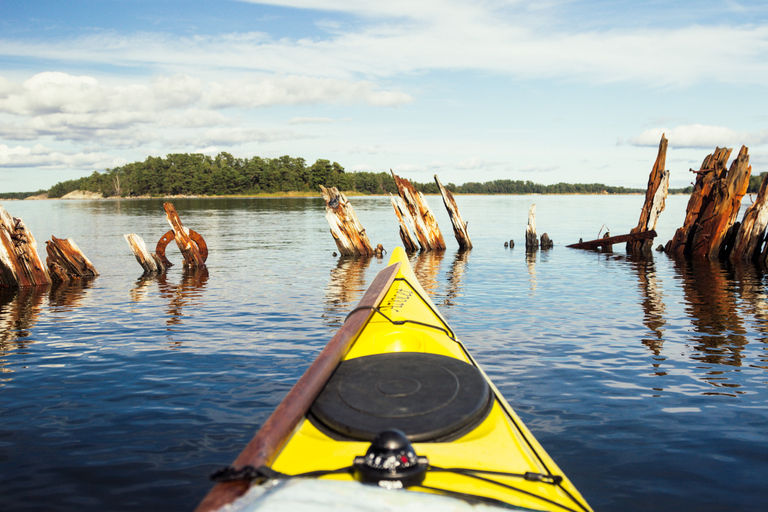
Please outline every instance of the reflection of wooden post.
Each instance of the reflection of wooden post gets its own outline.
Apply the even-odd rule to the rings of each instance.
[[[51,284],[51,278],[46,267],[42,262],[37,252],[37,245],[32,233],[28,231],[22,220],[17,218],[12,218],[4,208],[0,205],[0,285],[15,287],[33,286]]]
[[[418,239],[421,249],[425,251],[435,250],[442,251],[446,248],[444,239],[432,212],[422,194],[415,189],[408,179],[401,178],[390,171],[393,177],[399,193],[405,204],[408,212],[413,222],[415,234]]]
[[[417,251],[419,247],[419,240],[412,234],[415,230],[412,219],[408,212],[406,204],[401,197],[390,194],[390,199],[399,222],[399,234],[402,242],[407,253],[411,253]]]
[[[766,174],[762,182],[757,198],[753,204],[749,206],[745,213],[734,242],[730,257],[732,262],[751,260],[757,259],[760,255],[760,246],[764,240],[766,227],[768,224],[768,194],[765,192],[768,184],[768,174]]]
[[[73,279],[86,278],[94,277],[99,275],[95,268],[89,260],[82,252],[77,245],[72,239],[59,239],[52,235],[52,240],[46,242],[46,251],[48,255],[46,262],[52,276],[58,281],[67,282]]]
[[[201,268],[205,267],[205,260],[197,244],[191,238],[188,229],[184,228],[173,204],[168,202],[163,205],[166,212],[167,219],[174,233],[176,243],[184,258],[185,265],[194,268]]]
[[[535,213],[536,205],[534,204],[529,208],[528,218],[528,222],[525,237],[525,241],[526,251],[535,251],[539,248],[538,238],[536,232]]]
[[[700,170],[696,172],[697,176],[693,191],[688,203],[684,225],[677,230],[672,240],[667,243],[666,252],[674,256],[690,256],[716,258],[726,256],[726,238],[736,219],[744,195],[748,187],[751,170],[747,148],[743,145],[740,152],[727,171],[726,164],[732,149],[717,148],[713,154],[706,157]]]
[[[156,273],[165,271],[165,266],[160,258],[157,254],[149,252],[143,239],[138,234],[125,234],[124,237],[130,246],[135,257],[144,270],[146,274]]]
[[[638,225],[629,232],[632,234],[655,230],[659,215],[665,208],[665,202],[668,192],[670,172],[665,169],[665,163],[668,140],[662,135],[656,160],[649,177],[644,204],[642,208]],[[626,250],[628,254],[651,254],[653,239],[627,241]]]
[[[444,187],[436,174],[434,176],[435,181],[438,186],[442,196],[444,204],[448,212],[456,239],[461,249],[472,249],[472,244],[467,231],[467,225],[462,219],[459,213],[458,207],[451,192]]]
[[[326,205],[326,219],[329,224],[331,233],[341,254],[347,256],[360,256],[371,257],[374,252],[365,230],[362,226],[354,210],[344,194],[335,187],[325,188],[321,184],[320,188]]]

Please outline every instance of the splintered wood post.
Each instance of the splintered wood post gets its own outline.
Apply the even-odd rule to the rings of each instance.
[[[452,193],[443,186],[436,174],[434,176],[435,181],[441,193],[444,204],[448,212],[452,224],[455,237],[461,249],[472,249],[472,244],[467,231],[467,223],[464,222],[459,213],[458,207]]]
[[[668,254],[678,257],[687,256],[715,258],[728,258],[726,240],[738,214],[742,199],[746,192],[751,172],[747,146],[742,146],[739,155],[732,163],[730,169],[725,168],[732,149],[717,147],[714,153],[706,157],[699,171],[695,171],[697,176],[692,193],[687,206],[684,225],[676,231],[673,239],[668,242],[665,250]]]
[[[172,203],[167,202],[163,204],[167,219],[173,231],[176,243],[184,259],[184,265],[193,268],[201,268],[205,267],[205,258],[196,242],[190,236],[190,230],[184,227],[181,222],[174,206]]]
[[[423,251],[430,251],[432,250],[443,251],[446,247],[444,239],[433,214],[422,194],[415,189],[408,179],[400,178],[390,169],[400,196],[406,205],[406,209],[412,220],[416,236]]]
[[[125,234],[124,237],[130,246],[135,257],[144,270],[145,274],[161,273],[165,271],[166,267],[163,263],[161,258],[157,254],[149,252],[143,239],[138,234]]]
[[[642,208],[638,225],[629,232],[633,234],[646,231],[655,230],[658,219],[661,213],[665,208],[665,203],[668,193],[670,172],[665,169],[666,154],[668,143],[667,138],[662,133],[657,157],[649,177],[644,204]],[[627,254],[651,254],[653,239],[628,241],[626,245]]]
[[[758,259],[760,255],[760,249],[765,237],[766,228],[768,225],[768,195],[765,190],[768,186],[768,174],[766,174],[763,179],[758,195],[754,203],[747,208],[737,234],[730,256],[732,262],[752,260]]]
[[[412,218],[408,212],[406,204],[401,197],[390,194],[390,198],[397,217],[398,217],[400,238],[407,253],[411,253],[416,252],[419,248],[419,240],[412,234],[415,230],[413,224]]]
[[[36,242],[32,234],[26,227],[21,219],[11,217],[9,213],[0,205],[0,285],[11,287],[24,287],[50,284],[52,282],[47,268],[43,263],[38,255]]]
[[[321,184],[320,188],[326,205],[326,219],[329,224],[332,235],[341,255],[350,256],[360,256],[369,257],[375,254],[368,237],[355,212],[345,195],[335,187],[325,188]]]
[[[627,242],[634,242],[638,241],[651,240],[657,236],[656,230],[650,230],[630,234],[613,236],[609,236],[608,232],[603,238],[587,241],[581,241],[577,243],[568,245],[565,247],[570,248],[592,250],[609,247],[615,244]]]
[[[539,248],[538,238],[536,232],[536,228],[535,215],[536,205],[534,204],[529,208],[528,218],[528,222],[526,230],[525,239],[525,243],[526,251],[535,251]]]
[[[46,242],[46,251],[48,256],[46,260],[46,264],[57,281],[68,282],[75,279],[91,278],[100,275],[90,261],[82,252],[77,245],[72,239],[59,239],[53,236],[51,240]]]

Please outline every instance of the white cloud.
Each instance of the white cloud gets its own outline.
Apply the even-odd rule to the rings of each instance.
[[[725,127],[696,124],[678,126],[671,129],[662,127],[646,130],[636,137],[629,139],[629,143],[636,146],[657,147],[662,134],[666,134],[670,147],[684,148],[713,149],[717,147],[733,147],[738,148],[742,145],[757,146],[768,143],[768,129],[761,132],[738,132]]]
[[[334,119],[325,117],[294,117],[289,120],[288,124],[294,125],[295,124],[330,124],[334,122]]]
[[[252,108],[275,105],[303,105],[337,103],[345,104],[364,103],[375,106],[398,106],[413,102],[411,96],[403,93],[377,90],[373,83],[366,81],[351,82],[346,80],[291,75],[267,77],[261,79],[235,80],[210,84],[210,90],[206,103],[212,108],[226,108],[241,107]]]
[[[496,162],[488,161],[480,157],[475,157],[467,159],[458,162],[455,166],[456,168],[462,170],[469,170],[484,169],[495,166],[500,165],[500,162]]]
[[[11,147],[0,143],[0,168],[26,168],[30,167],[41,168],[71,168],[102,169],[122,165],[126,161],[101,153],[68,153],[54,150],[39,144],[32,147],[19,146]]]

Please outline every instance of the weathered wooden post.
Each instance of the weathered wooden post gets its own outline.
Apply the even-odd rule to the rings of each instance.
[[[390,194],[391,202],[399,222],[399,234],[402,242],[407,253],[411,253],[416,252],[419,248],[419,241],[414,235],[415,230],[412,218],[408,211],[407,206],[401,197]]]
[[[745,213],[737,233],[730,256],[731,262],[754,260],[760,258],[760,248],[765,238],[766,227],[768,226],[768,195],[766,191],[768,184],[768,174],[766,174],[763,179],[762,183],[755,202],[749,206]]]
[[[21,219],[13,217],[0,205],[0,286],[15,287],[21,287],[41,285],[46,285],[52,282],[47,268],[39,258],[36,241]]]
[[[59,239],[52,235],[52,240],[46,242],[46,251],[48,256],[46,262],[53,280],[64,282],[68,282],[74,279],[85,279],[95,277],[99,275],[95,268],[90,261],[82,252],[77,245],[72,239]]]
[[[433,250],[442,251],[446,248],[445,241],[434,216],[426,201],[421,193],[417,191],[409,181],[396,175],[390,170],[393,177],[399,193],[413,222],[414,230],[420,246],[423,251],[429,251]]]
[[[326,207],[326,219],[329,224],[332,235],[341,255],[348,256],[360,256],[369,257],[374,255],[374,250],[354,210],[344,194],[335,187],[327,188],[320,186]]]
[[[658,219],[661,213],[665,208],[665,202],[668,192],[670,172],[665,169],[666,154],[668,143],[667,138],[662,133],[657,157],[649,177],[644,204],[642,208],[638,225],[629,232],[633,234],[655,230]],[[651,255],[653,239],[644,240],[634,240],[626,242],[626,250],[628,254],[640,254]]]
[[[693,191],[688,203],[684,225],[676,231],[673,239],[668,242],[665,249],[668,254],[678,257],[685,256],[720,258],[728,258],[726,240],[738,214],[742,199],[747,189],[751,172],[747,146],[742,146],[739,155],[732,163],[730,169],[725,168],[732,149],[718,147],[713,154],[706,157],[699,171],[694,171],[697,175]]]
[[[526,251],[530,252],[538,250],[539,245],[536,230],[535,214],[536,206],[535,204],[532,204],[529,210],[528,217],[528,222],[526,230],[525,239],[525,243]]]
[[[166,213],[167,219],[172,229],[176,243],[183,256],[185,266],[192,268],[201,268],[205,267],[205,258],[198,244],[191,238],[189,230],[183,226],[173,204],[166,201],[163,206]],[[207,257],[207,250],[205,254]]]
[[[166,270],[166,266],[160,257],[155,253],[150,253],[143,239],[138,234],[125,234],[124,237],[131,248],[137,261],[142,267],[146,274],[162,273]]]
[[[472,244],[467,231],[467,223],[463,221],[459,212],[458,207],[452,193],[443,186],[436,174],[434,177],[435,181],[441,193],[442,198],[451,220],[455,237],[461,249],[472,249]]]

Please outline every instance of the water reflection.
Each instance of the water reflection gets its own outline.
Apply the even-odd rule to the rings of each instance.
[[[643,322],[649,331],[648,336],[642,339],[642,343],[648,347],[656,356],[660,355],[664,340],[663,338],[664,328],[667,322],[665,318],[666,310],[654,260],[649,258],[638,257],[630,259],[636,271],[642,298],[641,305],[644,314]]]
[[[410,261],[415,275],[421,285],[430,297],[434,297],[439,285],[437,277],[439,273],[440,267],[445,256],[445,251],[421,251],[415,257],[411,257]]]
[[[184,316],[183,309],[188,306],[193,306],[201,304],[199,300],[206,285],[209,275],[207,267],[199,268],[184,267],[180,283],[174,283],[168,280],[168,273],[158,274],[157,279],[158,287],[161,297],[168,300],[166,324],[169,327],[180,325]]]
[[[527,268],[529,275],[529,287],[531,292],[535,291],[537,287],[536,268],[536,263],[537,259],[538,251],[526,251],[525,254]]]
[[[29,331],[36,322],[41,312],[44,299],[50,287],[44,286],[10,289],[0,289],[0,354],[4,355],[9,351],[25,347],[23,339],[29,336]]]
[[[55,283],[50,287],[49,304],[52,310],[56,312],[70,312],[79,307],[83,306],[84,301],[94,281],[90,279],[79,279],[64,283]]]
[[[340,257],[335,268],[331,269],[330,274],[331,278],[326,288],[324,304],[325,309],[324,320],[334,326],[340,326],[349,310],[351,305],[359,300],[365,289],[365,276],[372,259],[366,258]]]
[[[466,271],[469,256],[471,251],[464,249],[459,249],[456,253],[450,269],[447,273],[448,281],[446,292],[446,296],[442,304],[446,307],[451,307],[455,305],[455,299],[462,295],[462,280]]]

